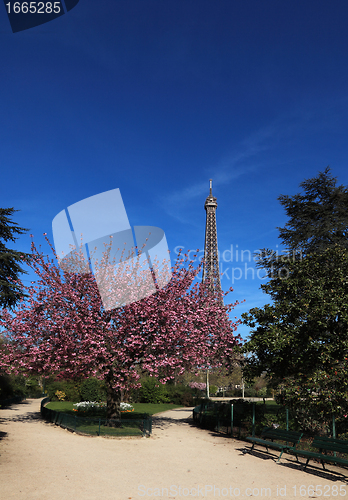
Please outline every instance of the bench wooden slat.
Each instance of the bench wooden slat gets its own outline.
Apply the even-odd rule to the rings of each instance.
[[[348,455],[348,441],[335,438],[323,437],[315,437],[311,445],[312,446],[319,449],[319,452],[315,452],[304,450],[297,449],[290,450],[295,453],[296,457],[301,456],[307,459],[304,469],[307,467],[308,463],[311,458],[315,458],[320,460],[324,469],[325,469],[324,462],[331,462],[338,463],[344,465],[348,465],[348,459],[334,456],[330,455],[327,455],[326,451],[331,451],[340,453]]]
[[[248,440],[255,443],[256,444],[260,444],[265,446],[268,447],[280,449],[284,449],[288,447],[287,445],[279,443],[277,443],[273,441],[268,441],[258,438],[251,438],[247,437]]]
[[[265,446],[268,453],[268,447],[277,449],[282,451],[279,456],[277,462],[278,463],[284,451],[291,447],[288,443],[292,443],[292,448],[295,448],[296,444],[298,444],[303,434],[304,433],[293,431],[289,431],[282,429],[264,428],[261,434],[261,438],[256,438],[252,436],[245,438],[253,443],[252,447],[250,451],[252,451],[256,443]],[[280,443],[272,441],[275,439],[278,441],[284,441],[287,443],[285,444]]]

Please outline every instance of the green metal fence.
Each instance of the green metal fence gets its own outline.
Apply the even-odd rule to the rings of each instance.
[[[223,432],[232,436],[237,433],[239,437],[245,433],[249,434],[255,432],[256,415],[260,418],[260,414],[263,410],[262,405],[256,405],[247,401],[232,400],[231,402],[217,402],[209,400],[203,400],[200,405],[194,408],[193,413],[193,419],[195,423],[201,427],[217,432]]]
[[[260,433],[263,427],[275,424],[287,429],[289,428],[289,418],[288,411],[283,407],[280,412],[278,407],[268,407],[261,402],[257,403],[244,400],[232,400],[228,402],[219,402],[208,400],[203,400],[193,411],[193,419],[196,424],[204,428],[217,432],[223,432],[232,436],[242,437],[246,435],[256,435]]]
[[[195,407],[193,411],[193,420],[199,426],[215,432],[223,432],[232,436],[244,437],[249,435],[256,436],[260,435],[264,427],[278,427],[289,430],[303,430],[299,423],[296,423],[294,417],[287,408],[277,405],[267,405],[261,402],[257,402],[242,400],[235,400],[220,402],[204,399],[201,404]],[[332,421],[325,423],[324,433],[331,436],[336,437],[336,423],[335,416],[332,416]],[[316,433],[313,431],[306,431],[309,436]]]
[[[121,418],[112,420],[100,417],[82,417],[75,415],[71,415],[46,408],[45,404],[49,402],[49,398],[44,398],[41,403],[41,415],[45,420],[77,433],[98,436],[112,436],[116,437],[129,436],[144,436],[152,434],[152,417],[147,415],[140,419],[129,419]]]

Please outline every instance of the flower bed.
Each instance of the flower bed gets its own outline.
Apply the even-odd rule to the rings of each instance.
[[[41,414],[43,418],[55,424],[75,432],[92,435],[105,436],[141,436],[150,435],[152,431],[152,421],[150,415],[140,415],[134,412],[131,416],[123,417],[118,419],[108,420],[105,418],[106,408],[106,404],[104,403],[86,401],[81,403],[77,403],[73,405],[75,414],[62,413],[45,407],[45,403],[49,402],[49,398],[44,398],[41,403]],[[128,413],[134,411],[134,407],[124,402],[122,413]],[[98,412],[104,412],[104,415],[97,415]]]
[[[122,414],[123,413],[133,412],[134,411],[134,407],[131,404],[127,403],[121,402],[120,406]]]
[[[98,402],[85,401],[73,404],[73,411],[76,412],[86,414],[98,414],[105,413],[107,406],[106,402]],[[126,413],[133,412],[134,408],[131,404],[127,403],[121,402],[120,407],[122,413]]]

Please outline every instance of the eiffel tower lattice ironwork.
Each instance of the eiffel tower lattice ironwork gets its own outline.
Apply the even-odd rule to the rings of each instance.
[[[221,293],[221,288],[218,253],[217,230],[216,219],[217,199],[212,194],[212,180],[210,180],[210,191],[209,195],[206,199],[204,207],[206,211],[205,245],[204,248],[204,261],[202,281],[209,280],[210,288],[216,292]]]

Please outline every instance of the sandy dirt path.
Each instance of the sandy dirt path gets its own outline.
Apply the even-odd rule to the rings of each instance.
[[[280,465],[276,464],[277,454],[268,455],[259,448],[251,454],[244,452],[251,447],[246,443],[191,426],[191,409],[179,409],[161,414],[154,418],[153,434],[151,438],[128,438],[116,439],[76,435],[57,426],[41,421],[39,412],[40,400],[28,400],[9,408],[0,410],[0,500],[33,500],[121,500],[157,498],[279,498],[293,499],[308,498],[348,498],[347,470],[328,465],[329,471],[323,471],[320,465],[303,472],[293,458],[284,454]],[[311,486],[318,491],[314,495]]]

